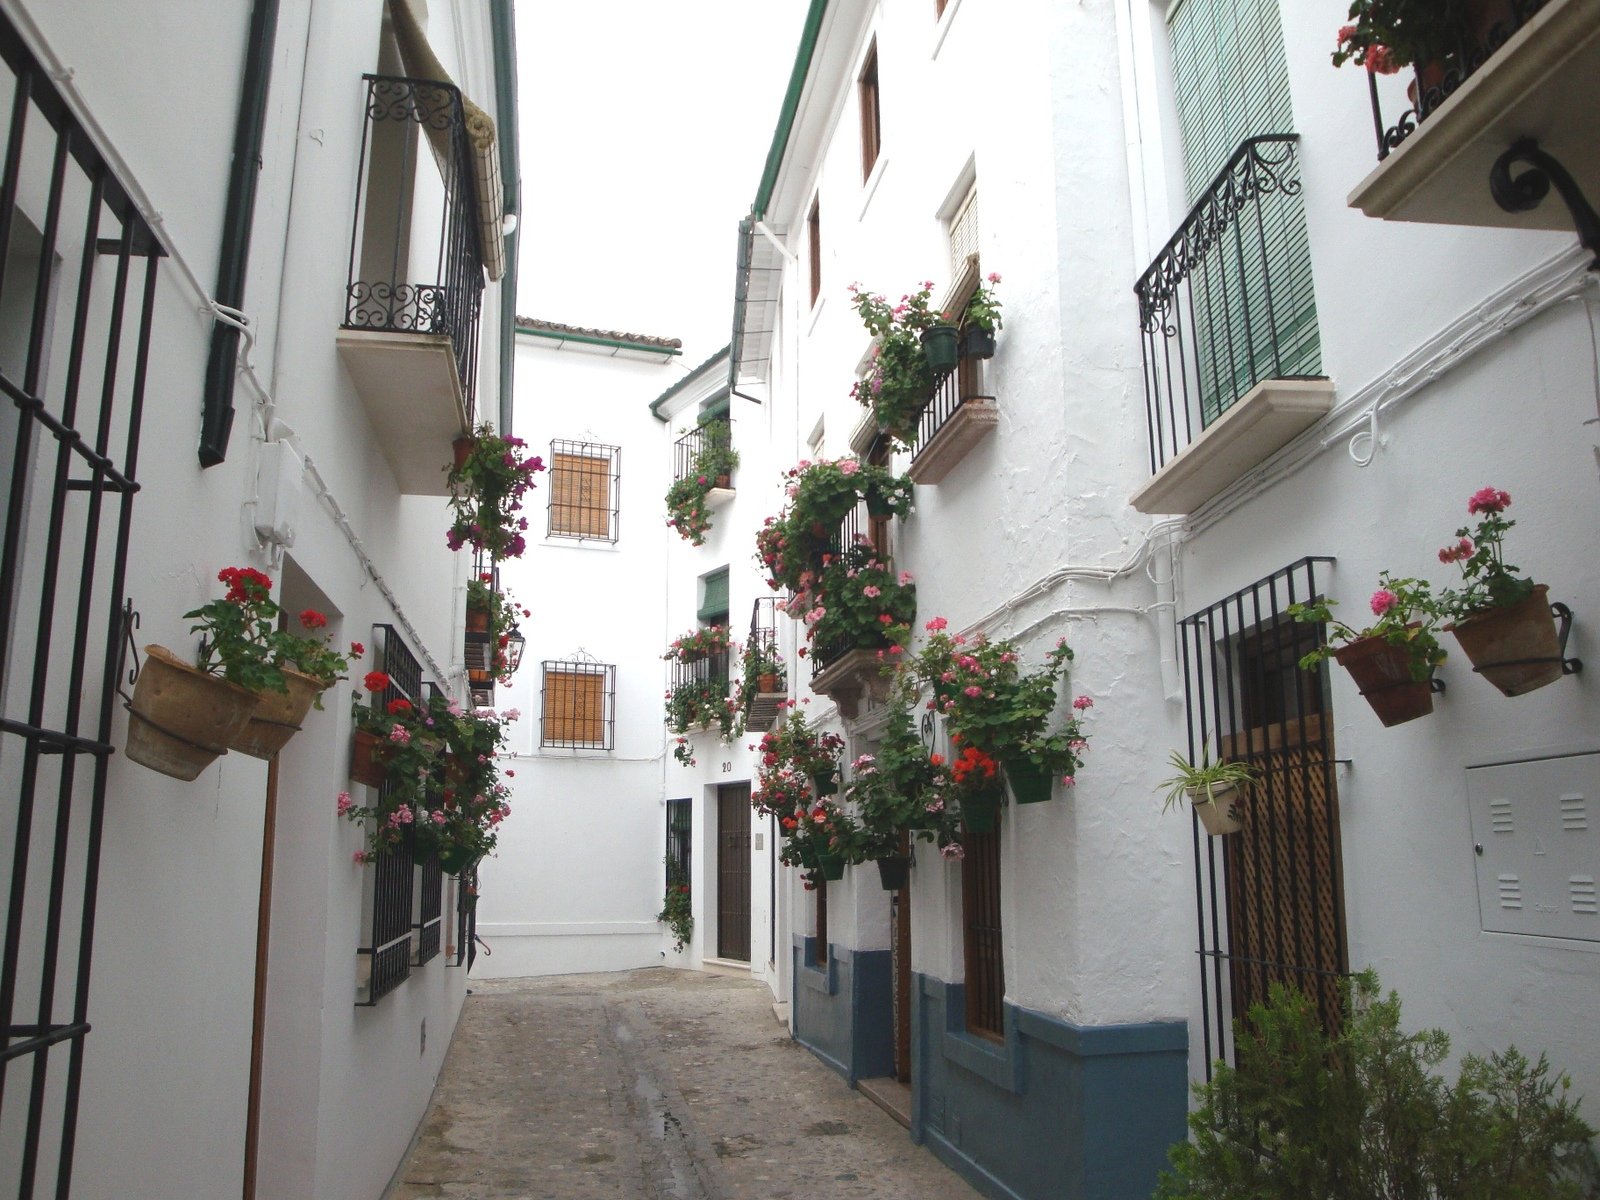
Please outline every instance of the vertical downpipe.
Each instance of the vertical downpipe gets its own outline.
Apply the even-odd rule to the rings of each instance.
[[[243,303],[266,118],[266,110],[279,7],[279,0],[253,0],[221,242],[215,300],[219,304],[238,309]],[[214,322],[205,379],[202,426],[197,458],[204,469],[225,461],[234,415],[233,399],[240,330],[228,323]]]

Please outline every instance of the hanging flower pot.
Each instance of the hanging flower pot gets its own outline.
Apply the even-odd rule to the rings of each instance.
[[[921,334],[921,344],[930,370],[937,373],[955,368],[959,357],[959,331],[952,325],[940,323],[923,330]]]
[[[1238,789],[1234,784],[1216,784],[1211,788],[1209,801],[1205,789],[1190,789],[1188,795],[1203,826],[1209,836],[1221,836],[1236,833],[1242,828],[1234,807],[1238,797]]]
[[[440,867],[445,873],[459,876],[476,864],[481,857],[473,848],[450,841],[440,843],[437,850]]]
[[[1333,657],[1350,673],[1360,692],[1387,728],[1427,715],[1433,711],[1433,692],[1429,681],[1415,681],[1411,671],[1411,656],[1406,647],[1393,645],[1380,635],[1359,639],[1331,650]],[[1414,623],[1409,627],[1417,628],[1420,623]]]
[[[837,774],[835,769],[830,767],[823,772],[811,775],[818,797],[829,796],[837,794],[838,790]]]
[[[491,615],[487,608],[475,608],[469,604],[466,613],[465,631],[472,633],[484,633],[489,632]]]
[[[259,703],[257,694],[189,666],[162,646],[148,645],[129,709],[131,714],[125,752],[130,760],[173,778],[191,782],[237,739]]]
[[[282,693],[271,691],[260,692],[258,705],[240,734],[229,742],[229,748],[260,759],[268,759],[280,751],[299,729],[323,687],[318,680],[288,668],[282,668],[288,691]]]
[[[962,798],[960,811],[962,819],[970,831],[981,833],[993,832],[997,828],[999,803],[996,795],[992,793],[968,794]]]
[[[1050,772],[1027,759],[1008,760],[1003,761],[1006,780],[1010,787],[1014,800],[1019,804],[1040,803],[1051,800],[1053,779]]]
[[[779,676],[775,673],[766,673],[758,676],[757,691],[761,694],[776,694],[779,690]]]
[[[455,438],[452,444],[454,468],[459,471],[466,466],[475,443],[473,438],[466,437]]]
[[[837,881],[843,878],[846,862],[842,855],[825,852],[818,855],[819,869],[823,878],[829,881]]]
[[[909,885],[910,857],[897,855],[880,858],[876,860],[882,886],[886,891],[895,891],[903,889]]]
[[[354,731],[349,776],[352,781],[374,787],[382,786],[386,776],[386,762],[389,752],[386,742],[376,734],[360,729]]]
[[[993,331],[974,324],[969,324],[962,329],[959,349],[960,357],[967,358],[990,359],[995,353],[996,339]]]
[[[1563,674],[1561,641],[1548,598],[1548,587],[1541,584],[1524,600],[1514,605],[1486,610],[1446,627],[1455,637],[1476,671],[1508,696],[1518,696],[1556,682]]]

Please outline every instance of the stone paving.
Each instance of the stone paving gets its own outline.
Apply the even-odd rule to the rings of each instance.
[[[625,973],[474,983],[423,1128],[389,1195],[390,1200],[442,1197],[458,1200],[754,1200],[857,1198],[971,1200],[979,1194],[910,1139],[899,1125],[788,1037],[787,1028],[773,1019],[769,990],[746,979],[659,968]]]

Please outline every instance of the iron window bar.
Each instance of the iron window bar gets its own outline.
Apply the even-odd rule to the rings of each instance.
[[[434,80],[365,74],[365,102],[343,328],[450,336],[470,428],[474,423],[480,309],[485,278],[479,231],[476,183],[461,94],[453,85]],[[419,168],[419,142],[426,142],[439,169],[443,193],[436,235],[422,224],[413,190],[426,176]]]
[[[1224,837],[1207,837],[1196,814],[1191,813],[1204,1049],[1208,1079],[1216,1059],[1234,1060],[1234,1022],[1277,981],[1304,985],[1330,1030],[1340,1021],[1341,985],[1348,973],[1334,751],[1324,674],[1299,671],[1298,659],[1327,643],[1325,626],[1291,621],[1287,607],[1323,596],[1320,578],[1335,561],[1329,556],[1307,556],[1181,620],[1179,628],[1186,693],[1187,746],[1191,763],[1206,755],[1253,765],[1259,776],[1243,801],[1243,829]]]
[[[412,966],[421,966],[437,956],[441,950],[443,922],[443,872],[437,851],[423,860],[415,862],[416,879],[414,889],[416,905],[412,921],[414,940]],[[423,701],[429,703],[444,694],[438,684],[430,680],[422,684]],[[427,799],[431,809],[442,805],[442,796],[430,792]]]
[[[6,813],[13,824],[0,994],[0,1142],[19,1151],[0,1162],[0,1193],[19,1198],[69,1195],[85,1052],[103,822],[126,620],[126,567],[156,292],[159,245],[125,190],[10,21],[0,14],[0,58],[11,75],[6,147],[0,173],[0,292],[16,299],[17,347],[0,362],[0,423],[10,455],[0,515],[0,672],[14,683],[0,710],[0,750],[17,767]]]
[[[674,482],[681,481],[695,474],[700,455],[710,449],[728,449],[732,443],[732,419],[724,415],[699,424],[674,442]]]
[[[1297,133],[1254,136],[1241,144],[1189,212],[1179,228],[1134,285],[1139,309],[1151,470],[1154,475],[1257,384],[1269,378],[1320,378],[1321,360],[1297,166]]]
[[[547,660],[542,663],[541,684],[541,747],[606,750],[615,749],[616,666],[586,656],[567,660]]]
[[[1392,126],[1387,121],[1376,73],[1367,71],[1379,162],[1383,161],[1408,138],[1474,74],[1478,71],[1537,13],[1544,8],[1548,0],[1509,0],[1510,21],[1497,21],[1488,29],[1486,39],[1480,42],[1474,32],[1463,27],[1460,31],[1454,52],[1444,61],[1414,64],[1408,97],[1409,105],[1401,109]]]
[[[667,800],[665,837],[666,882],[670,887],[676,880],[687,886],[690,882],[692,817],[692,801],[686,797]]]
[[[836,559],[848,547],[863,543],[875,546],[880,560],[887,566],[892,558],[888,553],[884,522],[887,518],[865,517],[867,532],[863,532],[863,519],[866,512],[865,504],[861,503],[846,514],[836,532],[830,537],[826,552]],[[856,647],[853,640],[846,634],[828,642],[813,642],[810,651],[813,679]],[[813,568],[820,571],[821,565],[819,561]]]
[[[620,535],[620,446],[564,439],[554,439],[551,446],[547,536],[616,542]]]

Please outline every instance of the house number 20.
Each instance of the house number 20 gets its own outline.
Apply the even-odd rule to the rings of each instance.
[[[726,761],[721,764],[721,769],[723,774],[730,774],[733,770],[733,763],[730,761]]]

